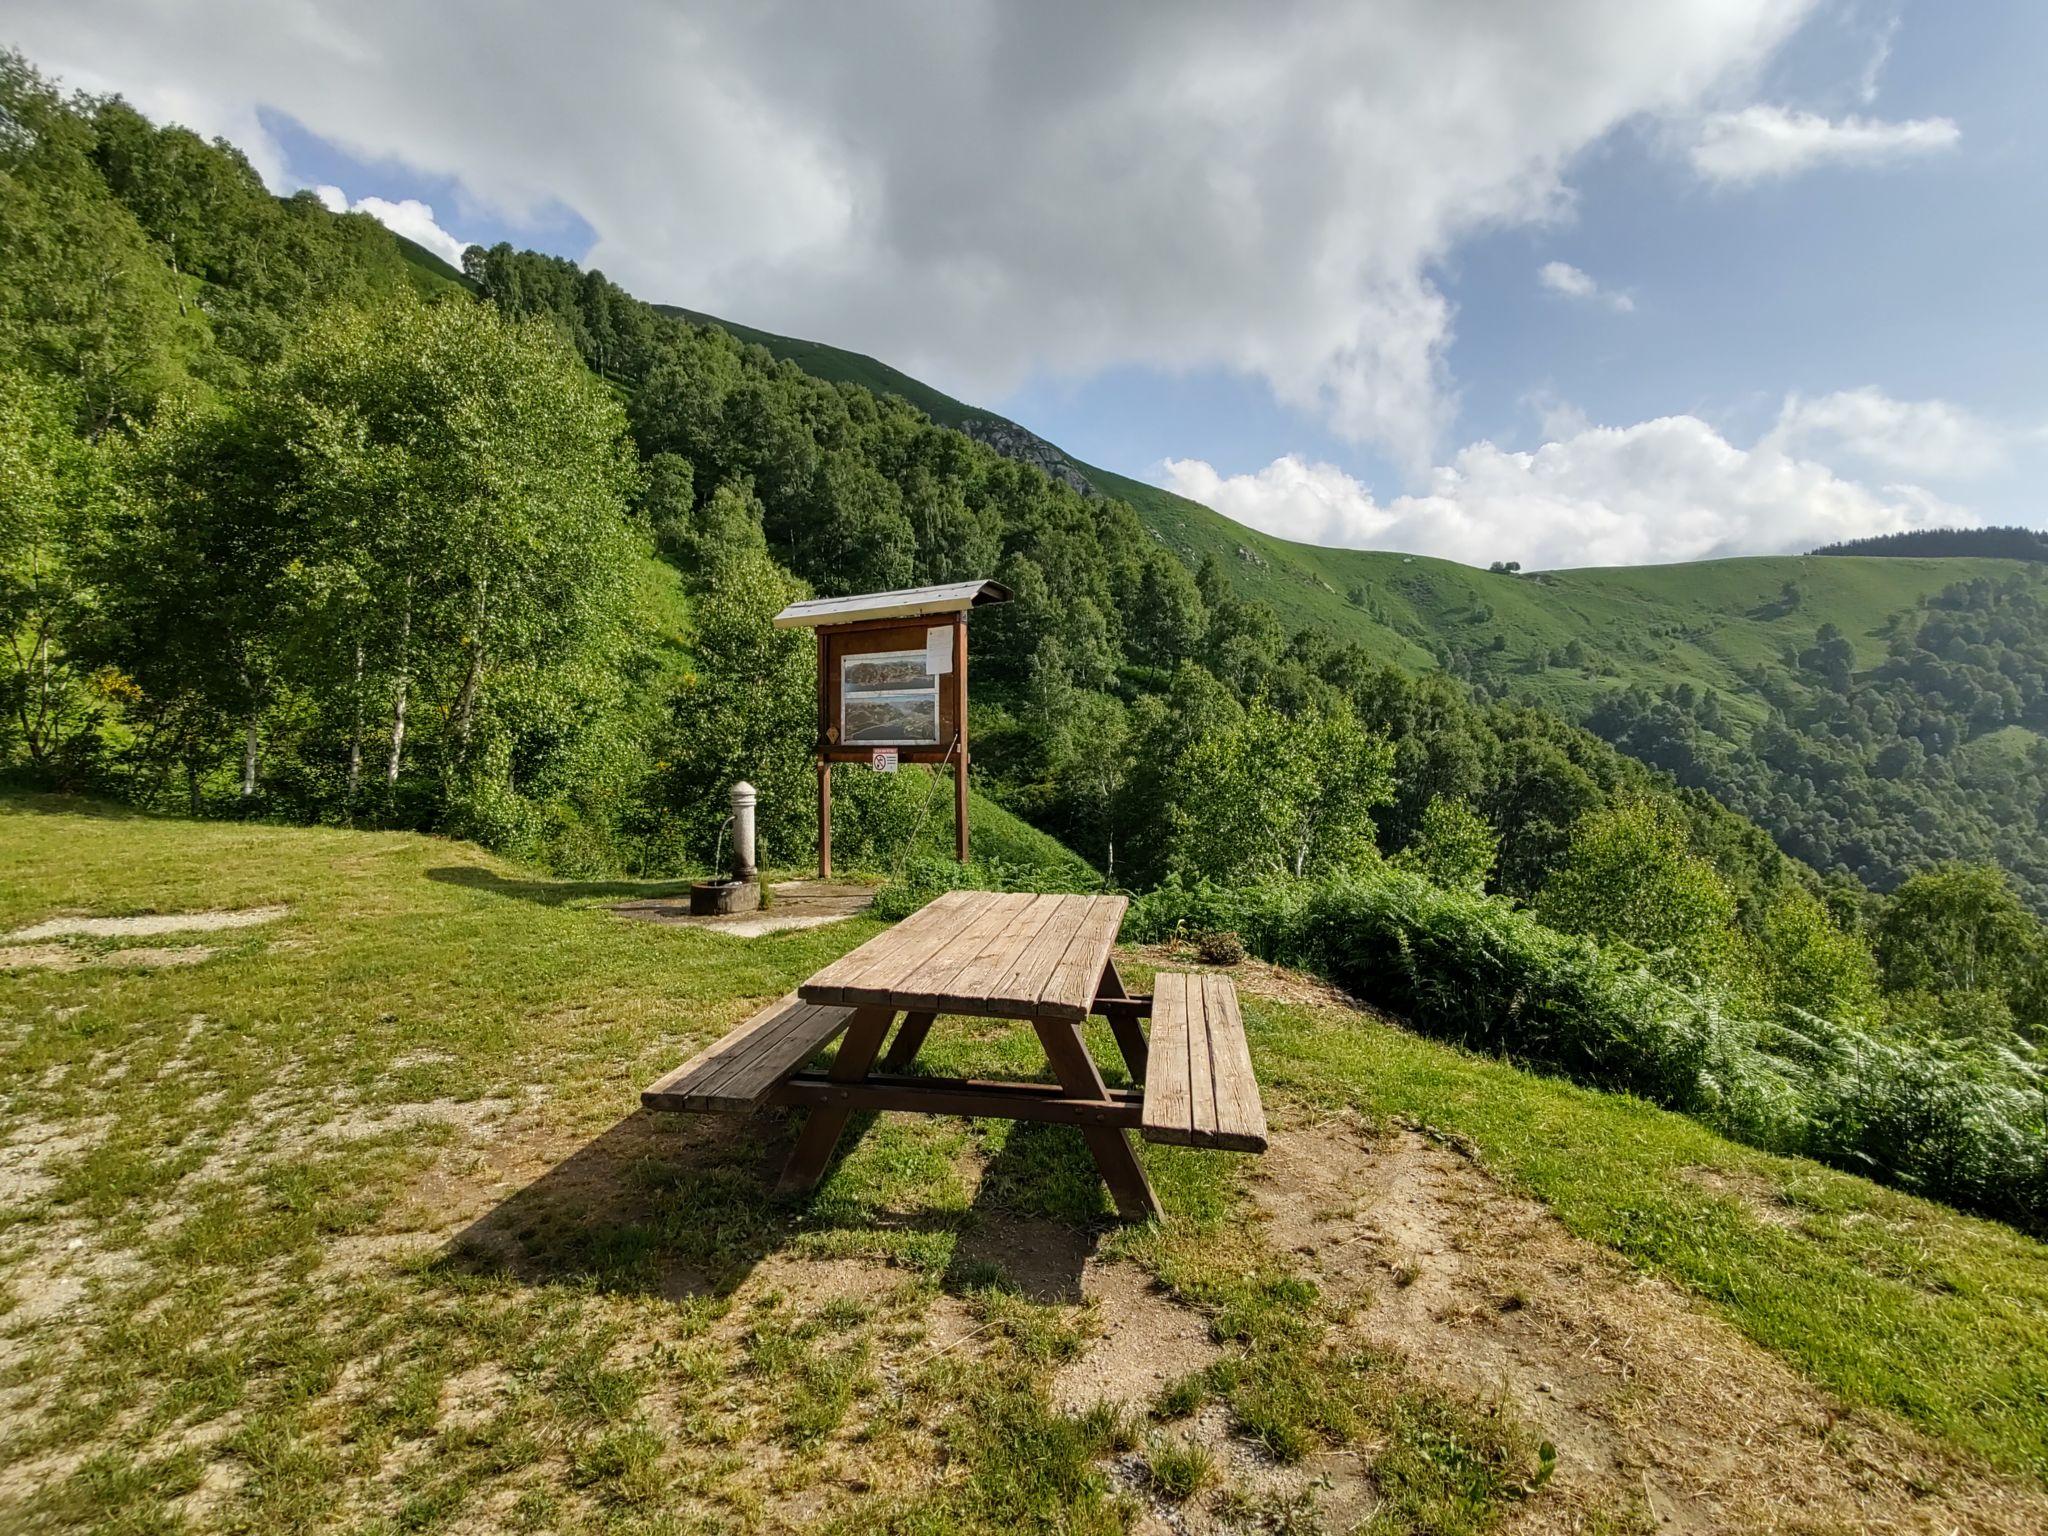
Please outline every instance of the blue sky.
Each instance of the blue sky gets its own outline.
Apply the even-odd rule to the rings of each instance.
[[[1894,164],[1825,166],[1785,179],[1729,188],[1704,185],[1656,143],[1654,129],[1625,125],[1586,149],[1568,172],[1572,206],[1560,219],[1488,233],[1458,244],[1437,271],[1458,312],[1447,360],[1461,400],[1454,436],[1528,449],[1543,441],[1543,403],[1567,401],[1598,423],[1621,424],[1672,413],[1697,413],[1745,442],[1769,429],[1788,392],[1815,396],[1872,385],[1899,399],[1941,398],[2023,431],[2048,425],[2048,271],[2041,256],[2048,223],[2048,5],[1901,6],[1873,103],[1852,100],[1874,50],[1867,18],[1823,13],[1768,72],[1770,98],[1847,104],[1891,118],[1953,117],[1961,132],[1954,152]],[[1140,474],[1164,459],[1197,453],[1228,475],[1255,471],[1283,452],[1328,461],[1389,489],[1402,483],[1399,467],[1324,430],[1311,414],[1278,408],[1260,381],[1211,370],[1176,379],[1145,370],[1121,370],[1079,383],[1037,379],[996,404],[1089,461]],[[2048,500],[2025,465],[1970,483],[1965,501],[1987,519],[2048,526]],[[1536,275],[1548,261],[1566,261],[1634,302],[1624,314],[1545,290]]]
[[[242,143],[273,187],[320,186],[428,242],[507,240],[599,266],[640,295],[865,350],[1028,425],[1085,460],[1170,485],[1251,524],[1292,537],[1537,565],[1667,559],[1794,548],[1849,534],[1947,522],[2048,520],[2035,488],[2048,426],[2039,250],[2048,195],[2048,7],[2012,0],[1949,7],[1878,0],[1560,0],[1546,8],[1503,7],[1477,27],[1421,0],[1164,12],[966,0],[944,12],[886,2],[806,14],[771,8],[558,8],[522,0],[490,30],[398,8],[25,0],[13,39],[51,73]]]

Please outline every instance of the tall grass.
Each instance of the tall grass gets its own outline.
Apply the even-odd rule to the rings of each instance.
[[[1766,1150],[1807,1156],[2036,1231],[2048,1228],[2048,1076],[2023,1046],[1899,1037],[1796,1012],[1769,1019],[1746,1016],[1715,997],[1681,990],[1648,973],[1636,959],[1552,930],[1500,898],[1449,891],[1388,865],[1322,884],[1233,890],[1171,884],[1137,899],[1126,920],[1124,936],[1145,942],[1179,932],[1236,928],[1259,955],[1318,971],[1355,994],[1400,1014],[1423,1033],[1693,1114],[1725,1133]]]

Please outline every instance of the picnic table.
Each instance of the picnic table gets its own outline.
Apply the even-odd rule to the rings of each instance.
[[[745,1112],[766,1104],[805,1108],[809,1113],[780,1177],[778,1192],[809,1190],[821,1178],[850,1116],[859,1110],[996,1117],[1073,1125],[1080,1130],[1121,1213],[1135,1220],[1160,1215],[1160,1207],[1129,1140],[1133,1128],[1152,1141],[1257,1152],[1266,1149],[1266,1126],[1233,985],[1214,974],[1160,973],[1150,996],[1128,993],[1111,957],[1125,897],[961,891],[949,893],[827,966],[644,1091],[643,1104],[661,1110]],[[1017,1082],[937,1077],[909,1071],[936,1020],[945,1017],[1010,1019],[1030,1024],[1043,1048],[1053,1081]],[[1082,1039],[1091,1014],[1107,1019],[1133,1087],[1108,1087]],[[810,1058],[843,1034],[829,1069],[809,1069]]]

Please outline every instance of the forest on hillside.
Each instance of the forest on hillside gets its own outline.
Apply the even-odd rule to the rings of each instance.
[[[757,783],[769,859],[797,865],[812,851],[813,640],[768,623],[790,598],[993,574],[1016,598],[975,618],[977,784],[1131,891],[1154,927],[1217,925],[1355,982],[1362,956],[1417,1025],[1697,1112],[1762,1145],[1807,1152],[2022,1221],[2048,1220],[2039,1038],[2048,1028],[2048,939],[2001,870],[1963,862],[1915,870],[1886,898],[1786,857],[1757,824],[1651,767],[1554,714],[1484,698],[1447,673],[1412,674],[1239,596],[1215,560],[1190,571],[1120,500],[1083,494],[866,388],[823,382],[722,330],[653,310],[592,271],[507,247],[470,250],[463,284],[419,264],[371,220],[271,195],[233,147],[148,122],[120,101],[62,94],[18,57],[0,60],[0,762],[13,782],[191,814],[406,827],[466,837],[568,874],[680,873],[710,859],[729,782]],[[1855,696],[1867,722],[1964,705],[1961,678],[2024,718],[2039,695],[1997,690],[1998,645],[2029,659],[2024,590],[1922,624],[1879,693]],[[953,879],[1022,885],[1076,874],[990,862],[963,872],[918,857],[929,778],[844,771],[837,842],[848,860],[894,876],[899,903]]]
[[[1747,682],[1772,712],[1760,730],[1737,731],[1713,694],[1685,686],[1617,692],[1592,712],[1587,724],[1604,738],[1772,829],[1789,852],[1817,868],[1845,870],[1877,890],[1891,890],[1927,863],[1958,859],[2000,864],[2012,874],[2037,911],[2048,911],[2048,581],[2017,574],[2001,582],[1980,578],[1952,585],[1894,624],[1883,663],[1861,671],[1839,626],[1822,623],[1809,646],[1751,670]]]
[[[1841,541],[1816,548],[1810,553],[1827,556],[1932,557],[1971,556],[2048,562],[2048,534],[2022,526],[2009,525],[1992,527],[1919,529]]]

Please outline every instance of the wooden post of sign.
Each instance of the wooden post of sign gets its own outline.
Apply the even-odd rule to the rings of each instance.
[[[829,750],[831,744],[827,734],[831,717],[827,662],[829,647],[826,636],[820,632],[816,637],[818,664],[818,839],[820,880],[829,880],[831,876],[831,782],[832,765]]]
[[[953,684],[956,703],[956,740],[958,749],[955,764],[956,860],[964,866],[969,862],[968,753],[968,732],[966,686],[967,660],[967,635],[965,612],[954,615],[953,624]]]
[[[818,761],[818,822],[819,876],[821,880],[829,880],[832,872],[831,857],[831,776],[832,766],[829,758],[821,755]]]

